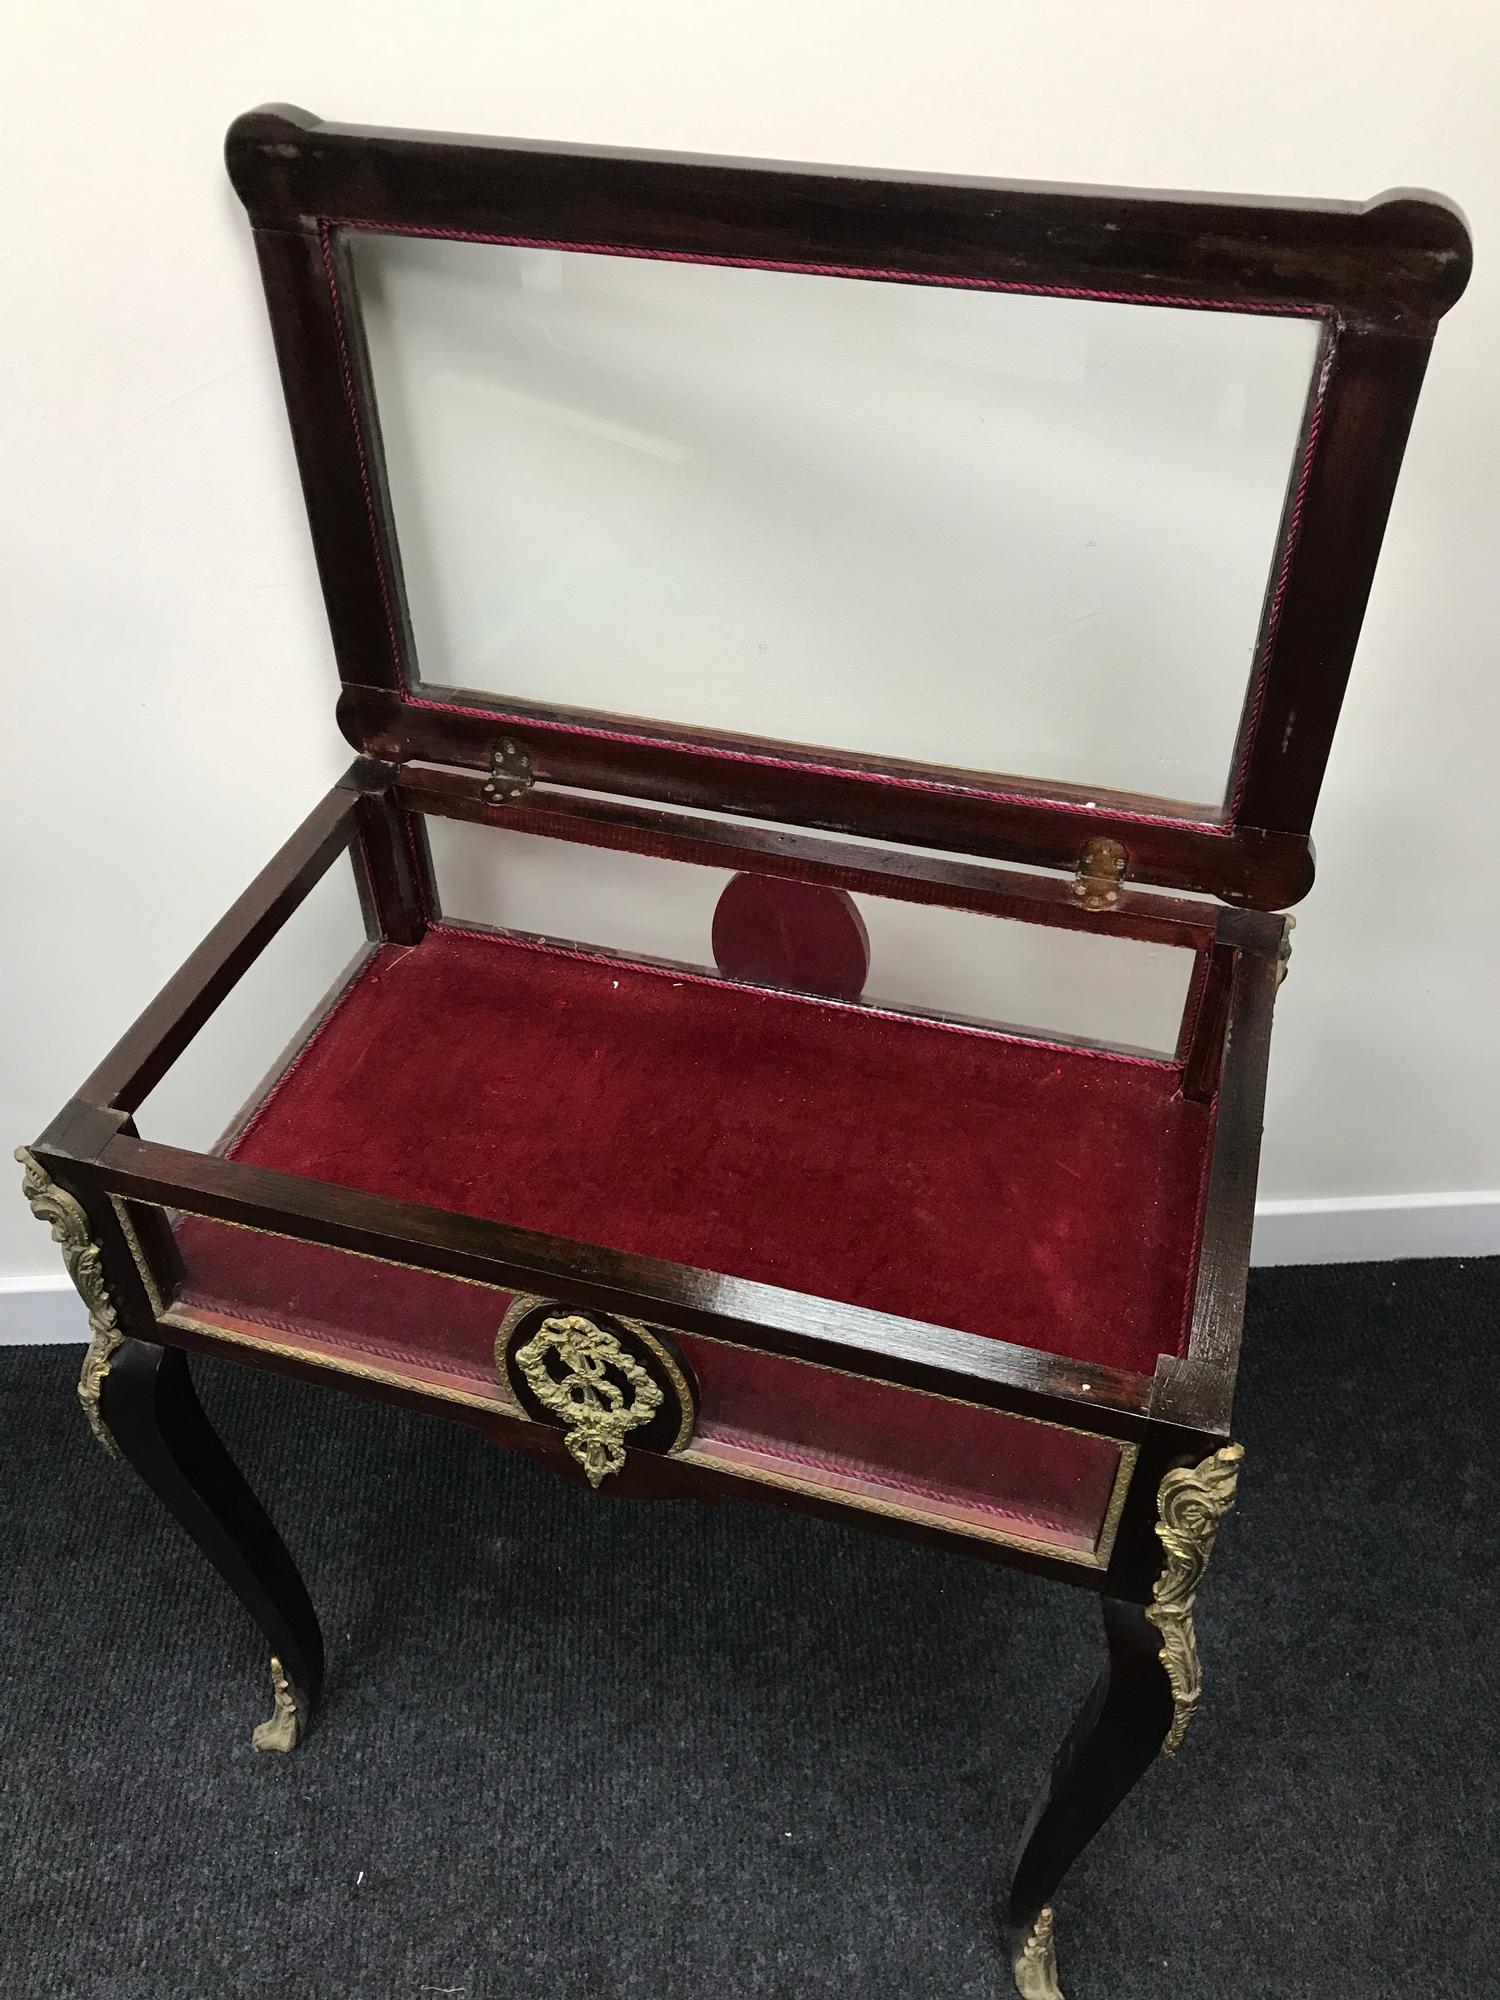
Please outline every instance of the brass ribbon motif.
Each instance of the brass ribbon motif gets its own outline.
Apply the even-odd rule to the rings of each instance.
[[[1164,1636],[1160,1657],[1168,1675],[1174,1699],[1173,1722],[1163,1745],[1164,1754],[1175,1754],[1201,1701],[1202,1678],[1193,1619],[1194,1600],[1221,1524],[1234,1502],[1243,1448],[1237,1445],[1226,1446],[1193,1468],[1180,1468],[1167,1473],[1159,1490],[1159,1520],[1155,1531],[1168,1556],[1145,1615]]]
[[[116,1309],[104,1278],[101,1247],[91,1236],[88,1218],[80,1203],[54,1182],[27,1149],[21,1148],[14,1155],[24,1170],[23,1193],[37,1219],[50,1226],[53,1241],[60,1245],[68,1274],[88,1309],[91,1339],[78,1384],[78,1393],[93,1434],[113,1456],[121,1455],[100,1414],[100,1393],[113,1353],[123,1342]]]
[[[631,1431],[647,1423],[663,1403],[663,1392],[644,1367],[609,1333],[580,1314],[558,1315],[546,1317],[534,1335],[515,1351],[515,1360],[537,1400],[565,1423],[565,1445],[596,1490],[605,1476],[618,1472],[625,1463],[624,1439]],[[568,1372],[558,1378],[547,1363],[554,1354]],[[629,1401],[611,1371],[629,1385]]]
[[[1016,1985],[1022,2000],[1064,2000],[1057,1979],[1053,1911],[1050,1905],[1043,1908],[1015,1966]]]

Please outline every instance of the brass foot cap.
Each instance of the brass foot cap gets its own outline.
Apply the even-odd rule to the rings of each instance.
[[[273,1656],[270,1663],[274,1694],[274,1711],[271,1717],[257,1726],[252,1735],[252,1745],[258,1751],[288,1752],[298,1745],[302,1732],[302,1713],[298,1698],[278,1658]]]
[[[1022,2000],[1064,2000],[1057,1979],[1053,1910],[1050,1905],[1042,1909],[1014,1967],[1017,1990]]]

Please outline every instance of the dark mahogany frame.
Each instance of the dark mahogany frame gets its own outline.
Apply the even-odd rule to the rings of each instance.
[[[1470,261],[1462,220],[1434,198],[1392,195],[1364,207],[1174,197],[746,165],[357,130],[276,108],[248,114],[229,133],[229,169],[252,217],[343,688],[338,715],[358,757],[32,1148],[39,1166],[85,1210],[124,1335],[99,1391],[102,1421],[238,1590],[310,1700],[322,1675],[316,1620],[284,1549],[193,1404],[179,1350],[196,1349],[464,1421],[575,1476],[557,1430],[515,1415],[271,1344],[249,1347],[172,1312],[177,1262],[162,1210],[180,1210],[391,1262],[634,1318],[1101,1436],[1135,1453],[1107,1560],[1095,1564],[765,1483],[748,1473],[634,1451],[612,1487],[618,1493],[752,1498],[948,1546],[1097,1591],[1112,1665],[1067,1743],[1024,1837],[1007,1919],[1018,1965],[1061,1871],[1159,1751],[1173,1713],[1156,1630],[1143,1616],[1161,1572],[1157,1495],[1169,1469],[1199,1462],[1227,1441],[1239,1351],[1271,1024],[1290,903],[1311,883],[1310,821],[1436,320],[1461,293]],[[1316,314],[1325,329],[1229,796],[1221,813],[1186,816],[1170,802],[912,766],[549,709],[443,703],[409,691],[410,642],[344,231],[354,226],[1231,310]],[[133,1114],[322,875],[350,855],[371,940],[414,946],[440,916],[423,826],[430,816],[1043,924],[1191,948],[1199,961],[1176,1055],[1182,1091],[1216,1104],[1188,1341],[1147,1376],[142,1140]],[[1125,845],[1129,877],[1115,907],[1089,912],[1062,876],[1096,834]],[[503,805],[485,802],[483,773],[503,736],[525,741],[539,787]],[[1006,864],[912,854],[886,841]],[[734,814],[816,831],[766,831]]]
[[[740,163],[339,127],[283,106],[241,117],[228,135],[228,169],[252,219],[343,689],[339,721],[354,748],[374,757],[483,767],[499,733],[521,733],[545,781],[1037,865],[1071,867],[1094,835],[1123,843],[1131,879],[1279,909],[1303,896],[1312,882],[1311,822],[1416,400],[1437,322],[1466,284],[1471,248],[1461,216],[1436,197],[1398,192],[1363,205],[1275,202],[903,177],[872,172]],[[1324,326],[1226,796],[1221,808],[837,753],[762,739],[475,695],[443,700],[418,688],[347,236],[357,229],[990,289],[1315,318]]]
[[[1285,921],[1256,906],[1300,895],[1312,873],[1307,829],[1435,322],[1466,281],[1469,240],[1455,211],[1432,197],[1390,196],[1363,207],[1175,197],[750,165],[342,128],[275,106],[237,119],[227,139],[228,168],[252,219],[341,677],[340,721],[361,755],[37,1143],[37,1158],[101,1228],[132,1330],[175,1346],[213,1343],[155,1310],[171,1282],[147,1283],[120,1223],[126,1212],[163,1281],[173,1265],[163,1206],[614,1312],[1105,1435],[1138,1448],[1135,1473],[1107,1568],[915,1525],[908,1530],[1144,1604],[1159,1571],[1154,1503],[1162,1472],[1227,1438],[1242,1317],[1271,1017]],[[1056,788],[868,761],[831,767],[824,753],[681,731],[626,739],[605,719],[450,706],[407,692],[409,643],[372,395],[342,231],[354,226],[476,237],[1234,310],[1315,313],[1326,321],[1322,355],[1267,601],[1263,668],[1248,700],[1235,798],[1217,822],[1179,823],[1167,802],[1100,793],[1092,807]],[[1187,1348],[1145,1376],[298,1178],[140,1139],[132,1114],[335,857],[352,850],[371,939],[415,945],[439,913],[423,821],[433,815],[1050,925],[1192,947],[1200,962],[1178,1049],[1184,1091],[1218,1102]],[[1070,865],[1093,834],[1121,837],[1132,861],[1115,908],[1089,912],[1064,880],[1015,865]],[[485,803],[480,775],[512,724],[534,756],[538,789],[504,806]],[[649,1475],[670,1490],[742,1491],[750,1480],[657,1459]],[[542,1427],[448,1405],[508,1441],[561,1461],[556,1438]],[[982,853],[1006,868],[899,852],[881,839]],[[694,817],[684,806],[814,827],[807,835]],[[872,1523],[867,1510],[798,1496],[786,1502]],[[262,1361],[360,1386],[351,1376],[267,1353]],[[1217,892],[1220,906],[1165,895],[1146,884]]]

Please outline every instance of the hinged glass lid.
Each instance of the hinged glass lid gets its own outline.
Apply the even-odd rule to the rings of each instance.
[[[432,697],[586,711],[985,773],[1007,773],[1187,802],[1210,816],[1224,801],[1324,331],[1319,318],[1197,310],[361,232],[350,235],[420,688]]]
[[[494,772],[498,753],[532,780],[1081,872],[1092,842],[1114,843],[1121,893],[1145,882],[1276,908],[1307,891],[1310,826],[1428,350],[1470,267],[1463,221],[1439,198],[1399,193],[1360,206],[954,180],[364,130],[273,106],[231,128],[229,166],[254,224],[344,693],[340,726],[366,754]]]

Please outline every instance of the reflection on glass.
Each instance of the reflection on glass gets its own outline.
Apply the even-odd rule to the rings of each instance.
[[[691,1335],[679,1335],[700,1389],[692,1458],[778,1483],[990,1538],[1050,1547],[1058,1553],[1106,1563],[1112,1541],[1122,1465],[1122,1447],[1113,1440]]]
[[[1193,951],[1095,932],[1077,932],[860,893],[855,901],[869,938],[870,970],[861,998],[870,1005],[954,1017],[1043,1037],[1082,1038],[1167,1057],[1174,1052],[1196,958]],[[712,973],[715,905],[731,880],[731,871],[435,818],[426,822],[441,908],[451,922],[492,926],[634,957],[664,959]]]
[[[1222,798],[1317,345],[1316,322],[1035,297],[352,233],[420,672],[425,684],[957,766],[1214,802]]]

